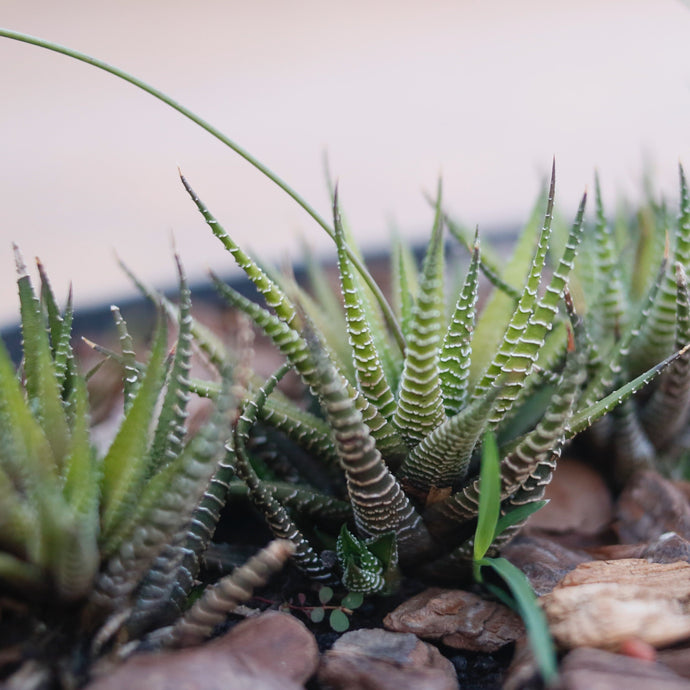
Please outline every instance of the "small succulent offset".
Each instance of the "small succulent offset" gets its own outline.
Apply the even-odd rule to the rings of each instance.
[[[336,194],[334,201],[334,229],[344,315],[329,310],[333,297],[309,296],[289,278],[271,275],[239,248],[186,182],[182,182],[212,230],[265,298],[267,309],[213,278],[225,301],[247,314],[272,340],[288,363],[243,402],[228,460],[275,534],[295,544],[294,561],[313,578],[326,581],[341,576],[347,590],[369,592],[386,590],[396,578],[396,568],[428,577],[455,577],[471,570],[474,531],[478,514],[480,441],[488,429],[497,435],[501,459],[501,513],[506,514],[541,499],[564,442],[612,410],[679,356],[675,353],[611,390],[621,365],[621,342],[599,360],[580,318],[576,315],[566,286],[583,233],[584,197],[558,259],[548,264],[555,182],[552,174],[543,223],[531,223],[519,241],[514,257],[481,314],[477,307],[480,270],[495,274],[480,257],[478,237],[474,241],[470,265],[449,311],[445,306],[444,216],[439,192],[431,238],[419,272],[402,246],[397,245],[392,256],[392,306],[362,278],[360,258],[341,220]],[[308,488],[314,469],[299,474],[300,460],[289,470],[300,475],[296,483],[284,483],[290,453],[264,454],[250,450],[251,433],[256,426],[263,438],[278,430],[330,477],[328,488]],[[277,380],[289,368],[295,369],[309,389],[319,410],[307,411],[274,392]],[[313,525],[345,522],[354,533],[342,532],[338,544],[340,574],[318,546],[327,543]],[[493,553],[518,530],[522,520],[500,534],[488,551]],[[511,287],[514,275],[526,275],[522,289]]]
[[[147,367],[125,367],[125,410],[118,432],[102,458],[98,456],[91,442],[85,377],[78,372],[70,342],[72,314],[71,301],[61,314],[40,262],[41,298],[37,299],[21,256],[16,252],[23,338],[23,359],[19,375],[0,341],[0,585],[2,589],[0,640],[4,648],[1,676],[13,687],[76,687],[87,678],[95,662],[121,659],[148,633],[154,633],[163,645],[191,644],[210,634],[213,620],[250,596],[252,586],[260,584],[285,561],[293,549],[287,542],[278,542],[203,595],[188,612],[183,610],[224,496],[225,486],[218,485],[228,424],[235,408],[229,373],[225,371],[213,418],[191,442],[185,439],[190,344],[189,293],[182,277],[179,332],[173,355],[167,356],[167,329],[162,319],[157,330]],[[124,320],[115,309],[125,362],[134,365],[134,354]]]
[[[680,207],[677,220],[672,219],[666,206],[651,201],[634,214],[621,215],[613,227],[606,222],[597,180],[595,231],[583,249],[587,259],[581,265],[579,284],[588,305],[585,321],[592,345],[592,361],[613,356],[618,364],[609,379],[592,382],[586,394],[590,400],[690,343],[690,300],[687,283],[687,272],[690,268],[690,202],[684,169],[680,165]],[[686,351],[671,363],[655,382],[637,395],[628,399],[587,433],[594,445],[603,448],[602,458],[611,458],[612,462],[602,468],[616,485],[622,485],[637,469],[654,468],[674,476],[688,476],[690,453],[690,352]]]

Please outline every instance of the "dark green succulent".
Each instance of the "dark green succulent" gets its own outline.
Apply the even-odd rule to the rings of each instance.
[[[9,687],[53,687],[56,680],[68,688],[85,681],[94,662],[106,656],[120,658],[136,647],[142,637],[179,619],[176,628],[155,634],[166,644],[184,644],[210,634],[212,627],[200,625],[199,606],[225,613],[246,595],[247,587],[262,581],[289,556],[291,545],[279,542],[219,587],[210,605],[204,597],[186,614],[188,596],[225,497],[226,485],[222,483],[224,444],[234,407],[229,371],[224,367],[215,413],[199,434],[188,442],[185,429],[191,348],[189,292],[182,277],[179,330],[173,353],[167,355],[167,327],[161,318],[146,367],[136,365],[126,324],[115,309],[123,349],[125,408],[118,432],[102,458],[96,452],[91,442],[86,382],[77,369],[71,345],[72,301],[61,314],[41,264],[41,300],[37,300],[21,257],[17,254],[23,342],[23,362],[18,375],[3,344],[0,348],[0,646],[12,645],[4,654],[0,678],[17,666]]]
[[[264,296],[265,308],[214,278],[218,290],[230,305],[246,313],[272,340],[288,361],[285,367],[243,402],[229,461],[276,535],[295,543],[295,562],[312,577],[328,580],[337,574],[320,552],[327,523],[347,522],[361,546],[377,544],[393,534],[400,565],[404,570],[433,577],[454,577],[469,570],[478,505],[480,440],[488,429],[497,435],[501,451],[501,509],[504,514],[541,499],[564,443],[621,403],[678,355],[674,354],[611,390],[620,366],[620,342],[599,359],[582,322],[574,312],[567,287],[583,232],[584,197],[558,258],[549,257],[555,184],[552,176],[543,223],[531,222],[520,239],[513,258],[481,312],[477,309],[481,261],[478,238],[474,240],[470,264],[450,310],[445,304],[444,220],[439,192],[431,238],[419,271],[399,244],[392,253],[392,307],[363,280],[352,257],[359,256],[343,227],[336,200],[333,208],[343,310],[329,311],[334,299],[309,296],[290,279],[268,273],[237,246],[183,178],[183,182],[211,229]],[[351,590],[374,591],[384,587],[381,572],[390,566],[353,550],[358,568],[344,558],[345,585]],[[273,391],[277,380],[289,368],[296,370],[308,388],[316,408],[306,410]],[[250,449],[253,428],[288,437],[299,451],[272,454],[281,462],[272,464],[269,455]],[[290,468],[299,480],[286,484],[285,464],[302,453],[332,480],[326,489],[310,488],[313,470],[299,473],[299,462]],[[493,543],[492,553],[519,529],[516,523]],[[524,281],[521,288],[510,287],[520,275]]]

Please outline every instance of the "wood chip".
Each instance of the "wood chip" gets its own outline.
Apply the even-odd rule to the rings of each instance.
[[[690,564],[683,562],[668,564],[650,563],[642,559],[623,559],[611,561],[595,561],[583,563],[565,576],[553,591],[540,599],[556,642],[563,648],[588,647],[616,650],[628,639],[637,638],[658,648],[669,645],[690,637]]]

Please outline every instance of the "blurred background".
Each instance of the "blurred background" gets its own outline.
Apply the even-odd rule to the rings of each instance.
[[[646,174],[655,190],[677,200],[677,161],[690,165],[690,9],[678,0],[523,0],[349,1],[345,3],[212,0],[182,1],[2,0],[0,25],[46,38],[104,59],[151,83],[214,124],[274,170],[326,216],[330,213],[323,169],[324,152],[340,185],[341,198],[357,239],[371,252],[385,248],[392,227],[420,242],[428,235],[432,215],[424,196],[442,174],[447,208],[458,218],[488,234],[516,228],[525,220],[555,155],[557,166],[557,205],[571,215],[597,168],[608,205],[641,194]],[[148,282],[163,289],[175,283],[172,236],[193,281],[202,279],[208,266],[228,275],[233,262],[212,236],[178,181],[177,165],[235,240],[269,260],[299,259],[302,239],[325,257],[331,242],[306,214],[248,164],[189,121],[137,89],[91,67],[37,48],[0,38],[0,327],[16,320],[17,306],[11,242],[18,242],[28,262],[40,255],[60,297],[73,281],[77,309],[124,299],[133,291],[117,265],[115,253]]]

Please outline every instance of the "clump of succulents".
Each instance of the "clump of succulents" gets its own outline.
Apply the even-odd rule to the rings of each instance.
[[[275,534],[292,543],[295,563],[316,580],[342,579],[351,591],[380,591],[394,586],[398,568],[423,575],[456,577],[471,564],[481,485],[479,473],[482,440],[491,431],[497,436],[500,461],[500,510],[509,526],[483,552],[491,555],[518,529],[522,518],[539,502],[565,441],[586,429],[620,405],[625,423],[632,419],[630,397],[668,364],[682,370],[686,355],[684,331],[665,322],[673,286],[683,292],[683,271],[657,281],[625,325],[615,301],[612,243],[605,223],[598,222],[585,244],[593,246],[600,278],[608,272],[583,325],[567,290],[583,234],[584,200],[558,251],[553,248],[552,225],[554,181],[552,176],[543,223],[532,223],[521,236],[513,258],[501,276],[480,254],[478,237],[472,242],[472,259],[459,289],[446,295],[443,211],[439,192],[431,238],[420,270],[402,245],[396,245],[392,258],[392,305],[382,295],[342,223],[336,198],[332,226],[276,175],[222,133],[168,96],[118,69],[73,50],[15,32],[0,29],[0,35],[38,45],[88,63],[124,79],[176,109],[242,156],[293,198],[336,241],[344,314],[339,312],[333,296],[323,291],[312,298],[289,279],[263,269],[237,246],[184,180],[184,184],[211,228],[264,296],[265,307],[250,301],[216,279],[219,291],[269,336],[286,358],[286,366],[263,384],[250,376],[216,487],[223,487],[212,498],[218,505],[231,473],[230,493],[247,495],[262,511]],[[313,397],[307,409],[275,391],[278,379],[290,368],[300,376]],[[207,333],[193,323],[188,330],[222,371],[224,357]],[[660,349],[639,347],[639,357],[629,358],[632,344],[648,329],[652,346],[662,331],[666,340]],[[479,276],[483,271],[496,287],[482,310],[478,310]],[[687,266],[684,229],[673,248],[676,265]],[[650,420],[666,408],[653,404],[654,392],[643,412]],[[195,390],[210,392],[214,386],[196,382]],[[282,437],[293,444],[283,453]],[[679,321],[684,318],[681,306],[675,306]],[[130,358],[132,374],[140,369]]]
[[[632,379],[624,378],[613,391],[624,352],[620,341],[600,358],[568,296],[568,281],[583,234],[584,197],[558,258],[549,257],[555,182],[552,175],[543,223],[533,223],[523,233],[511,262],[482,311],[477,308],[480,269],[493,273],[480,257],[478,237],[474,240],[471,262],[449,309],[446,305],[442,203],[439,192],[431,238],[420,270],[400,244],[392,254],[392,306],[364,279],[361,259],[341,220],[337,197],[334,201],[334,229],[343,306],[332,312],[333,297],[309,296],[291,280],[265,271],[236,244],[183,178],[184,184],[209,226],[265,298],[265,308],[214,278],[218,290],[230,305],[246,313],[274,342],[286,359],[286,366],[243,402],[228,461],[277,536],[293,541],[296,563],[313,578],[327,580],[340,576],[349,590],[370,592],[390,589],[399,568],[430,577],[455,577],[466,572],[471,561],[480,490],[479,463],[482,436],[490,430],[498,437],[501,461],[501,513],[506,514],[541,500],[565,441],[613,410],[678,355],[673,354]],[[326,488],[310,488],[311,470],[299,474],[299,461],[290,470],[300,476],[295,483],[284,482],[291,455],[279,452],[280,463],[271,464],[271,455],[249,448],[253,428],[283,434],[332,480]],[[277,379],[292,367],[308,387],[314,404],[308,410],[274,393]],[[329,542],[313,524],[346,523],[335,544],[340,570],[321,551]],[[520,520],[496,539],[488,553],[493,553],[519,529]],[[517,275],[525,280],[521,288],[510,287]]]
[[[4,649],[1,673],[11,687],[74,687],[86,679],[96,659],[121,658],[153,630],[163,644],[189,644],[209,635],[216,622],[287,559],[292,546],[280,541],[218,585],[186,612],[187,599],[225,497],[223,443],[235,408],[229,371],[224,367],[216,409],[209,423],[191,440],[186,440],[185,421],[190,382],[188,376],[191,351],[189,292],[182,277],[178,336],[172,354],[167,353],[167,327],[161,318],[146,367],[137,365],[125,321],[114,309],[123,347],[125,408],[119,430],[103,457],[96,453],[90,437],[89,410],[85,378],[78,371],[71,345],[72,301],[62,314],[40,263],[40,301],[36,296],[22,258],[16,253],[24,354],[18,373],[1,341],[0,347],[0,644]]]
[[[592,362],[613,357],[618,364],[606,380],[593,381],[586,392],[589,401],[690,343],[690,321],[687,273],[690,267],[690,203],[684,170],[680,165],[680,209],[677,219],[672,218],[665,205],[650,202],[634,215],[622,214],[613,225],[607,224],[597,181],[595,226],[583,250],[586,256],[578,276],[580,288],[586,305],[585,322],[590,338]],[[590,430],[588,437],[603,450],[602,458],[613,458],[611,465],[602,469],[620,486],[635,471],[642,468],[654,468],[675,476],[687,475],[690,446],[690,352],[685,352],[671,363],[653,384],[624,402]]]

